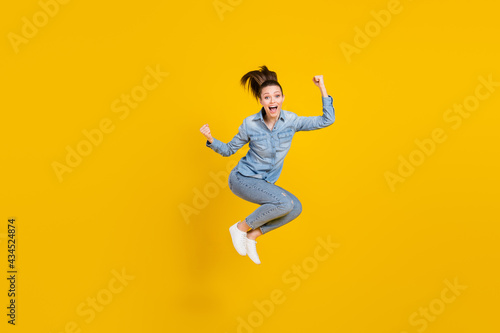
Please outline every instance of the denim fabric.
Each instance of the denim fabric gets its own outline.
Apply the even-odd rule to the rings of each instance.
[[[234,168],[231,172],[228,180],[229,186],[232,192],[239,197],[245,200],[261,205],[245,219],[246,223],[253,229],[260,227],[261,232],[264,234],[284,225],[299,216],[302,210],[302,206],[300,202],[294,195],[280,187],[264,180],[245,176],[240,173]]]
[[[332,96],[322,97],[323,109],[323,115],[307,117],[298,116],[294,113],[289,111],[281,110],[280,116],[273,129],[269,130],[265,123],[263,118],[265,111],[263,107],[258,113],[245,118],[238,131],[231,141],[226,144],[215,138],[211,144],[207,141],[206,145],[223,156],[229,156],[233,154],[248,142],[250,150],[246,154],[239,162],[236,168],[242,175],[264,180],[274,184],[278,179],[282,170],[284,159],[290,148],[294,134],[299,131],[308,131],[323,128],[331,125],[335,121],[335,117]]]

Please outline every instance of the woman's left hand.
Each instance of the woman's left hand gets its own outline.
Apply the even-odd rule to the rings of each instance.
[[[313,77],[313,81],[316,86],[320,88],[321,93],[323,97],[325,97],[329,96],[326,90],[325,83],[324,85],[323,75],[318,75]]]
[[[325,87],[323,77],[323,75],[317,75],[313,77],[313,81],[316,86],[320,88],[321,88]]]

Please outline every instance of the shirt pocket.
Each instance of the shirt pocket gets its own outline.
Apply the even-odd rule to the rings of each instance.
[[[250,144],[249,142],[250,147],[258,151],[264,151],[268,149],[267,138],[268,137],[264,134],[256,134],[254,135],[250,135]]]
[[[279,133],[278,132],[278,136],[280,148],[288,148],[291,146],[291,142],[294,134],[294,131],[290,129],[283,132]]]

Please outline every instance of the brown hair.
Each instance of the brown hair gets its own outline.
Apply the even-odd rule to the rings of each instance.
[[[283,95],[283,90],[281,86],[277,80],[277,75],[274,71],[270,71],[264,64],[264,66],[260,66],[260,70],[256,70],[248,72],[241,78],[240,82],[244,87],[248,84],[248,88],[256,99],[260,99],[262,89],[268,86],[279,86]]]

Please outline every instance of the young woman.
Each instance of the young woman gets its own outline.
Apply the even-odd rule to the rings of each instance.
[[[261,205],[248,216],[234,224],[229,229],[233,244],[237,252],[243,256],[247,254],[254,263],[261,264],[256,249],[256,238],[286,224],[300,215],[302,208],[300,201],[291,193],[274,184],[279,178],[283,165],[284,159],[290,148],[291,142],[295,132],[313,130],[330,126],[335,120],[333,98],[327,94],[322,75],[314,76],[312,81],[320,89],[322,96],[323,116],[304,117],[298,116],[294,113],[280,109],[285,97],[281,86],[278,82],[276,73],[270,70],[265,66],[261,66],[259,70],[250,71],[241,78],[241,85],[246,85],[262,106],[261,111],[244,119],[233,139],[227,144],[212,137],[208,124],[203,125],[200,130],[207,140],[206,145],[223,156],[230,156],[240,149],[244,144],[249,143],[249,150],[230,173],[228,181],[231,191],[240,198]]]

